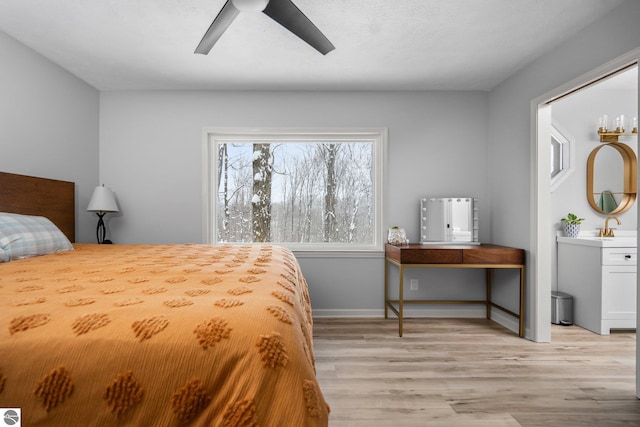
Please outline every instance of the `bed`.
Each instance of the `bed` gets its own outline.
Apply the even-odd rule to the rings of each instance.
[[[315,377],[311,308],[306,284],[295,257],[288,249],[273,245],[105,245],[72,243],[71,247],[23,257],[8,244],[0,224],[0,255],[4,249],[5,262],[0,262],[0,408],[20,408],[23,425],[144,426],[202,425],[215,426],[327,426],[329,409]],[[0,173],[0,211],[11,221],[38,218],[65,235],[70,243],[74,240],[73,202],[55,203],[54,211],[42,211],[40,198],[63,192],[59,199],[73,198],[75,187],[72,183]]]

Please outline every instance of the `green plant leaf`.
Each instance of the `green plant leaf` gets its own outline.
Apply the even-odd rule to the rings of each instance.
[[[569,214],[565,217],[567,218],[562,218],[561,221],[570,224],[581,224],[582,221],[584,221],[584,218],[580,218],[576,215],[572,213],[567,213]]]

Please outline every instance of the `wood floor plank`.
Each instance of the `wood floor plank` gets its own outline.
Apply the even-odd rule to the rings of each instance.
[[[576,326],[552,326],[552,343],[535,343],[518,337],[512,332],[491,321],[483,319],[405,319],[405,333],[402,338],[397,336],[397,319],[326,319],[314,319],[314,346],[317,374],[324,395],[331,407],[330,426],[404,427],[419,426],[509,427],[566,426],[640,426],[640,401],[635,396],[635,357],[636,335],[634,331],[615,332],[608,336],[597,335]]]

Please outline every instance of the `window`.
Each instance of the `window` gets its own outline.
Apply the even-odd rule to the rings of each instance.
[[[205,171],[204,175],[206,232],[205,241],[212,243],[234,243],[267,242],[283,245],[297,251],[382,251],[382,191],[386,130],[304,130],[294,129],[262,130],[222,130],[210,129],[205,131]]]
[[[573,140],[566,131],[560,129],[559,125],[553,123],[551,129],[551,191],[554,191],[566,177],[572,173],[574,169],[572,158],[573,154]]]
[[[551,137],[551,177],[552,179],[562,172],[563,168],[563,143],[556,138],[553,134]]]

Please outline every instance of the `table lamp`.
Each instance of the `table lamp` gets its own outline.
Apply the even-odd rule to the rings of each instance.
[[[106,227],[103,218],[106,213],[111,212],[119,212],[118,208],[112,192],[109,188],[103,185],[95,188],[86,211],[92,212],[96,212],[99,218],[97,226],[97,236],[98,244],[112,244],[111,240],[105,240],[106,234]]]

